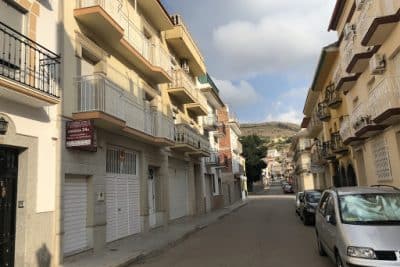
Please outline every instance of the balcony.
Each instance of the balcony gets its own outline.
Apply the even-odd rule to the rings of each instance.
[[[339,132],[335,133],[334,132],[331,136],[331,148],[333,153],[343,155],[348,153],[349,151],[348,147],[343,143],[341,136]]]
[[[329,89],[327,89],[328,91],[327,106],[332,109],[339,109],[343,101],[341,96],[341,92],[337,90],[335,90],[333,86]]]
[[[137,102],[136,97],[105,77],[104,75],[96,74],[97,75],[86,76],[78,78],[76,82],[78,99],[77,110],[73,114],[73,120],[94,120],[96,126],[111,131],[142,141],[149,144],[160,146],[172,146],[174,143],[174,124],[172,120],[156,110],[153,109]]]
[[[357,81],[360,75],[361,74],[351,74],[347,73],[341,65],[338,65],[337,69],[335,71],[333,80],[335,85],[335,90],[340,91],[342,91],[345,95],[353,88]]]
[[[317,137],[318,135],[321,131],[323,127],[321,120],[317,117],[316,113],[316,109],[313,113],[307,128],[309,133],[310,137]]]
[[[179,15],[172,16],[174,24],[174,29],[165,32],[165,37],[167,42],[173,49],[177,54],[179,58],[188,60],[190,71],[196,76],[200,76],[206,74],[206,68],[205,64],[204,59],[200,51],[187,28],[182,19]]]
[[[226,125],[225,125],[221,123],[219,124],[221,125],[219,125],[217,130],[214,132],[214,136],[220,138],[222,138],[226,136]]]
[[[5,98],[27,105],[35,107],[41,107],[53,105],[60,102],[58,82],[59,84],[59,71],[60,57],[43,46],[35,42],[4,24],[0,21],[0,95]]]
[[[197,116],[204,116],[208,114],[207,107],[207,102],[206,98],[202,95],[201,91],[196,88],[196,85],[191,77],[183,70],[179,69],[174,71],[172,75],[173,77],[172,83],[169,86],[168,92],[171,97],[177,102],[182,103],[189,112],[193,112]]]
[[[374,123],[381,125],[392,125],[400,121],[400,76],[388,76],[377,82],[370,92],[369,97],[369,107],[370,113]]]
[[[189,125],[185,124],[177,124],[175,134],[175,139],[176,145],[171,148],[178,152],[187,153],[192,156],[209,157],[210,155],[210,150],[209,141],[195,130],[190,127]]]
[[[205,161],[206,165],[211,166],[222,166],[223,164],[221,162],[219,155],[218,150],[211,150],[210,156],[206,158],[205,157]]]
[[[152,44],[150,40],[139,29],[128,15],[120,10],[114,0],[78,0],[78,7],[74,11],[74,15],[77,21],[83,26],[82,30],[86,32],[93,39],[98,42],[107,44],[117,54],[122,57],[130,64],[150,79],[157,83],[167,83],[171,81],[170,72],[171,58],[168,52],[159,45]]]
[[[371,111],[363,104],[361,104],[355,108],[352,114],[352,118],[351,120],[353,128],[355,132],[356,137],[360,138],[364,138],[364,139],[372,137],[378,134],[384,130],[387,127],[382,125],[378,125],[373,122],[369,113]]]
[[[359,145],[365,140],[362,138],[360,138],[355,135],[355,132],[352,126],[351,120],[349,116],[345,116],[343,120],[340,127],[340,135],[344,145],[348,145],[353,146]]]
[[[322,102],[318,104],[317,115],[317,116],[320,120],[320,121],[324,122],[328,122],[331,118],[331,114],[329,110],[328,106],[326,102]]]
[[[367,47],[361,46],[359,35],[357,32],[350,34],[344,42],[343,55],[344,66],[347,73],[351,73],[358,74],[363,73],[369,65],[369,61],[372,56],[379,50],[379,46],[375,46]]]
[[[203,128],[206,130],[213,131],[217,131],[220,124],[218,123],[218,119],[216,115],[214,114],[213,114],[203,117]]]
[[[362,11],[360,26],[361,26],[360,30],[361,44],[364,46],[373,46],[382,45],[386,39],[400,20],[400,2],[396,0],[382,1],[376,1],[368,0],[362,7]]]
[[[336,160],[336,154],[333,152],[332,147],[332,143],[331,141],[327,141],[322,143],[321,152],[321,154],[322,158],[328,161]]]

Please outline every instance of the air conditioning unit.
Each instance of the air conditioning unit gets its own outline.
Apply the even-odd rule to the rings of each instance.
[[[386,64],[384,56],[381,54],[375,54],[370,60],[370,68],[371,74],[376,75],[381,74],[385,71],[386,67]]]
[[[349,23],[345,25],[344,32],[344,36],[345,40],[349,40],[355,33],[356,28],[354,24],[349,24]]]
[[[178,25],[181,24],[181,19],[180,15],[174,15],[171,17],[174,25]]]
[[[356,7],[358,11],[362,10],[368,0],[356,0]]]

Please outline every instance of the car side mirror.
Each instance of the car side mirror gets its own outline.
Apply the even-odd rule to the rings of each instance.
[[[326,222],[332,225],[336,225],[336,221],[335,216],[331,215],[327,215],[326,218]]]

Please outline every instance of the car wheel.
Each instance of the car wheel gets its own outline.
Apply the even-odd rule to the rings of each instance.
[[[317,235],[317,242],[318,252],[320,256],[325,256],[327,255],[319,238],[318,233]]]
[[[343,263],[339,254],[337,252],[336,255],[336,266],[339,267],[344,267]]]

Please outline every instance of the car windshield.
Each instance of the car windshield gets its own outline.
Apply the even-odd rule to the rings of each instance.
[[[400,193],[384,193],[380,194],[363,194],[349,195],[340,197],[340,205],[341,215],[343,223],[354,224],[400,224]]]
[[[319,192],[309,192],[306,194],[306,198],[307,202],[314,203],[318,203],[321,197],[321,193]]]

